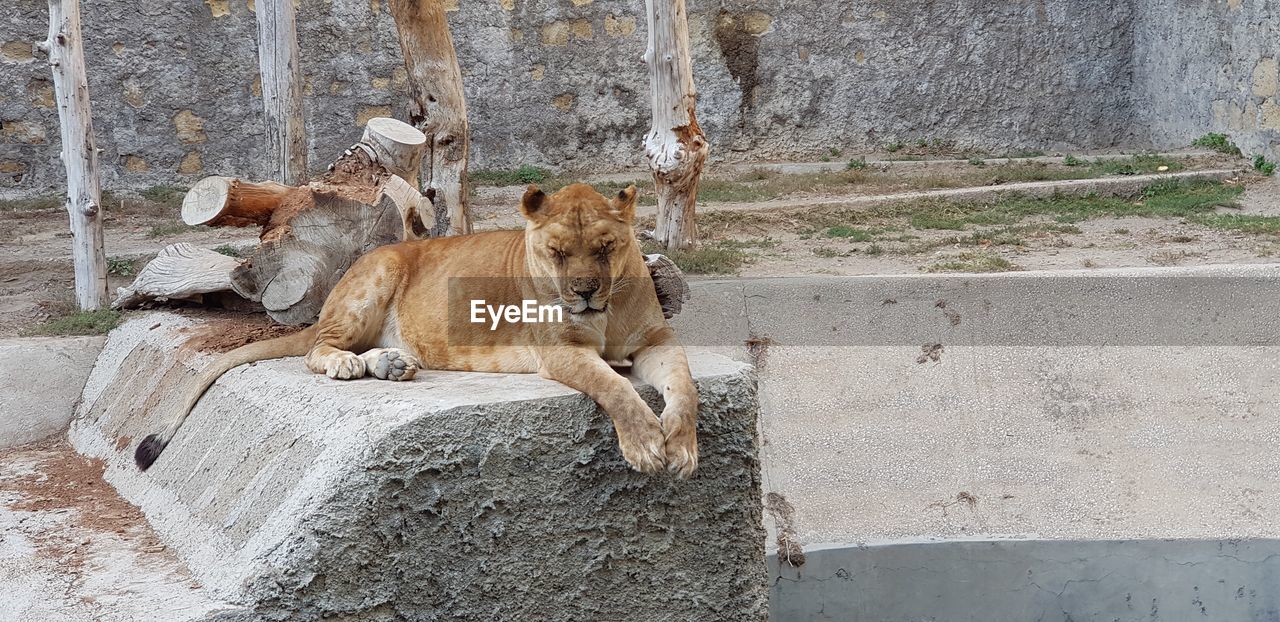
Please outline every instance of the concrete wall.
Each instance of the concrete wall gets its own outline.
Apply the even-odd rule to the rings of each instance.
[[[94,361],[104,342],[103,337],[80,337],[54,338],[41,337],[0,340],[0,450],[39,440],[64,430],[72,417],[83,386]]]
[[[711,140],[714,159],[800,158],[920,139],[951,140],[998,150],[1021,147],[1089,149],[1131,144],[1135,130],[1130,119],[1134,11],[1129,3],[1104,0],[1043,0],[1039,2],[948,2],[692,0],[689,7],[701,123]],[[640,58],[646,43],[642,0],[463,0],[450,15],[465,79],[477,167],[513,167],[523,163],[591,171],[640,164],[639,142],[648,126],[648,78]],[[252,0],[162,3],[86,0],[83,5],[90,83],[106,187],[136,187],[162,183],[189,184],[208,173],[262,177],[263,140]],[[358,137],[362,121],[372,115],[406,116],[406,89],[397,38],[384,0],[301,0],[299,34],[306,85],[311,164],[319,170]],[[44,38],[47,26],[44,0],[13,0],[0,22],[0,194],[33,193],[58,188],[63,174],[57,158],[58,129],[48,67],[31,53],[30,41]]]
[[[773,620],[926,620],[1135,619],[1117,612],[1128,592],[1144,616],[1158,598],[1162,621],[1200,619],[1195,597],[1212,604],[1208,619],[1275,620],[1275,601],[1262,588],[1276,581],[1280,506],[1280,419],[1268,415],[1280,397],[1280,329],[1269,310],[1280,282],[1280,265],[985,275],[760,279],[695,282],[692,300],[675,322],[683,342],[756,361],[760,380],[763,485],[770,554],[783,561],[771,575]],[[1106,541],[1192,539],[1210,543],[1187,549],[1138,546],[1151,564],[1102,555]],[[1271,539],[1233,560],[1213,547],[1227,539]],[[1018,540],[977,550],[955,540]],[[885,545],[904,541],[923,543],[908,550]],[[1038,586],[1064,598],[1034,594]]]

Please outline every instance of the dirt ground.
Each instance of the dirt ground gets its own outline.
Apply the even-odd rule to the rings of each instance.
[[[705,215],[699,231],[706,246],[728,249],[737,257],[730,268],[716,272],[746,276],[907,274],[933,270],[1037,270],[1269,262],[1280,252],[1280,236],[1209,228],[1180,218],[1140,217],[1096,217],[1061,226],[1041,215],[1020,221],[1015,242],[982,239],[982,228],[960,231],[891,226],[872,239],[835,236],[805,220],[805,207],[794,208],[795,218],[719,218]],[[1030,180],[1068,178],[1083,171],[1056,164],[954,161],[943,163],[912,162],[901,165],[814,174],[766,173],[739,166],[733,174],[711,172],[700,197],[701,215],[729,209],[750,215],[753,202],[768,202],[772,214],[786,214],[788,202],[811,203],[815,197],[863,197],[937,188],[988,187]],[[70,242],[66,218],[60,207],[0,208],[0,236],[7,241],[0,249],[0,337],[19,335],[72,309]],[[159,199],[106,199],[106,249],[112,268],[111,289],[128,284],[147,260],[167,244],[181,242],[233,252],[250,248],[258,241],[255,229],[190,229],[177,221],[181,193]],[[515,206],[524,186],[478,186],[473,193],[473,210],[477,230],[521,227],[522,223]],[[1225,183],[1245,186],[1238,209],[1219,209],[1242,214],[1280,216],[1280,187],[1274,178],[1244,174]],[[1177,170],[1248,168],[1238,157],[1196,155],[1173,156]],[[596,184],[607,190],[626,185],[628,176],[615,174]],[[642,215],[653,211],[651,195],[641,206]]]

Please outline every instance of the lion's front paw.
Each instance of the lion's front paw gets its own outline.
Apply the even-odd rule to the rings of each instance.
[[[324,363],[326,375],[331,378],[342,380],[355,379],[363,377],[366,371],[365,362],[358,356],[350,352],[339,352],[326,357]]]
[[[662,419],[662,427],[665,438],[664,451],[667,469],[681,479],[689,479],[698,467],[698,450],[696,432],[696,414],[664,412]]]
[[[413,379],[421,365],[418,359],[407,351],[394,348],[389,348],[370,351],[362,356],[369,374],[382,380],[405,381]]]
[[[655,418],[648,416],[643,422],[628,427],[627,431],[618,428],[619,445],[625,459],[633,469],[643,473],[655,473],[661,471],[665,465],[664,444],[663,433]]]

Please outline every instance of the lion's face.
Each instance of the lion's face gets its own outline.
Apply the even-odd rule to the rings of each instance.
[[[531,184],[523,197],[520,210],[528,222],[526,229],[526,247],[532,276],[552,282],[560,301],[574,314],[600,312],[606,309],[612,294],[621,287],[621,277],[625,258],[639,253],[631,227],[635,208],[636,188],[632,185],[612,199],[607,199],[588,185],[574,183],[549,196]]]

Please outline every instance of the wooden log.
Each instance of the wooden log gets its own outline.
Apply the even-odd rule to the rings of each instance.
[[[67,207],[71,228],[76,301],[81,309],[92,310],[105,306],[109,300],[107,282],[107,264],[105,255],[99,170],[85,67],[78,0],[48,0],[50,23],[47,40],[39,45],[47,53],[52,71],[60,122],[61,156],[67,172]]]
[[[446,17],[444,0],[391,0],[390,9],[397,28],[407,71],[411,100],[411,123],[425,134],[428,140],[422,169],[423,193],[431,198],[434,208],[434,236],[467,234],[473,230],[467,197],[467,163],[469,147],[469,132],[461,73]]]
[[[660,254],[647,254],[644,258],[654,284],[658,299],[666,319],[671,319],[680,313],[684,304],[691,298],[691,292],[682,270],[667,256]]]
[[[240,264],[239,260],[210,250],[198,248],[186,243],[178,243],[167,246],[151,261],[141,271],[130,286],[117,289],[117,298],[111,305],[113,309],[134,308],[151,301],[186,300],[200,301],[205,294],[231,290],[231,274]]]
[[[403,233],[403,219],[394,202],[389,199],[370,204],[333,193],[312,191],[314,205],[298,211],[290,219],[287,234],[265,239],[250,257],[232,272],[231,289],[246,299],[260,301],[272,318],[281,324],[294,325],[314,322],[328,294],[339,279],[357,258],[376,247],[398,241]]]
[[[358,145],[367,148],[372,159],[392,174],[409,183],[415,191],[419,189],[419,173],[427,139],[423,133],[410,125],[392,118],[380,117],[368,120],[364,133]]]
[[[229,226],[241,227],[252,225],[266,225],[274,212],[293,188],[273,182],[253,183],[230,177],[213,176],[201,180],[194,185],[184,197],[181,213],[182,220],[188,225]]]
[[[644,58],[650,70],[653,118],[651,128],[644,141],[647,159],[654,176],[658,202],[657,221],[654,233],[656,240],[669,250],[686,249],[696,242],[695,206],[700,175],[708,153],[708,144],[696,120],[696,92],[693,79],[685,0],[646,0],[649,31],[649,45]]]
[[[257,0],[255,11],[257,16],[259,61],[268,157],[273,177],[291,185],[302,183],[307,176],[307,148],[303,117],[302,75],[296,33],[294,0]]]

